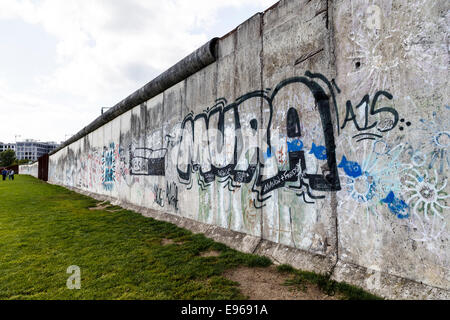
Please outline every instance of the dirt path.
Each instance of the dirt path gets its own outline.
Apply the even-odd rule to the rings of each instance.
[[[275,266],[271,266],[266,268],[254,268],[242,267],[235,269],[226,271],[223,276],[240,284],[240,289],[243,295],[248,296],[250,300],[336,300],[340,298],[336,296],[329,296],[322,292],[316,285],[307,284],[305,292],[294,286],[287,286],[282,284],[287,280],[292,278],[292,274],[283,274],[277,271]]]

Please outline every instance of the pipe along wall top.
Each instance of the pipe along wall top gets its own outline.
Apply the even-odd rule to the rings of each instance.
[[[48,154],[50,155],[54,154],[65,147],[78,140],[136,106],[148,100],[195,73],[217,60],[217,37],[215,37],[193,52],[151,81],[121,101],[101,115],[88,125],[66,141],[60,146]]]

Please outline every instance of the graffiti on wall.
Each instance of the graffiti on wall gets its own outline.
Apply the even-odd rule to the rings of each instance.
[[[251,92],[242,96],[232,103],[225,105],[224,99],[205,112],[197,115],[190,114],[185,117],[181,126],[180,146],[177,157],[177,171],[181,183],[188,185],[192,183],[192,174],[198,173],[202,186],[207,186],[217,178],[224,179],[235,184],[245,184],[253,181],[253,191],[257,193],[257,202],[263,202],[269,198],[272,191],[285,186],[288,183],[293,183],[289,188],[307,191],[300,193],[304,198],[305,194],[315,199],[310,190],[327,191],[334,191],[340,189],[335,156],[335,146],[330,105],[328,98],[324,90],[315,82],[307,77],[295,77],[282,81],[272,92],[268,90]],[[274,111],[277,107],[274,102],[278,94],[289,86],[301,85],[307,87],[313,96],[318,106],[325,143],[321,148],[326,151],[326,157],[321,157],[327,164],[327,170],[319,174],[306,173],[305,149],[303,151],[302,132],[299,114],[296,109],[290,108],[285,126],[288,150],[288,166],[271,174],[264,174],[264,167],[277,149],[273,144],[271,137],[272,132],[271,125]],[[258,114],[254,114],[253,120],[242,122],[240,118],[245,110],[241,107],[252,103],[257,104],[262,100],[264,109],[260,112],[267,118],[261,120]],[[227,146],[230,152],[226,153]],[[227,129],[224,123],[228,123]]]
[[[132,149],[132,146],[130,144],[129,149],[130,157],[129,155],[130,163],[130,174],[133,175],[163,176],[165,175],[165,157],[168,150],[163,148],[159,149],[143,148],[138,148]]]
[[[399,114],[393,107],[376,108],[381,96],[392,100],[392,94],[378,90],[371,102],[369,95],[365,95],[355,109],[364,108],[364,122],[360,124],[351,102],[347,100],[344,119],[340,122],[336,96],[341,91],[335,82],[318,73],[306,72],[304,77],[294,77],[282,81],[273,89],[251,91],[228,104],[225,98],[218,99],[214,106],[198,114],[188,113],[181,124],[180,132],[173,135],[167,135],[166,148],[156,148],[128,145],[128,165],[124,165],[123,148],[112,142],[108,147],[104,147],[101,158],[101,182],[105,190],[112,190],[115,182],[126,173],[136,176],[164,176],[168,165],[167,154],[176,149],[171,158],[178,174],[179,182],[190,187],[195,180],[202,189],[208,187],[216,178],[226,183],[229,188],[238,188],[242,184],[252,184],[252,191],[257,195],[255,203],[262,203],[271,197],[272,191],[285,187],[292,190],[306,202],[325,197],[314,192],[337,191],[341,189],[338,168],[342,168],[350,177],[355,178],[363,174],[357,164],[344,158],[338,163],[336,157],[335,132],[339,133],[351,124],[358,131],[364,132],[356,135],[357,141],[374,140],[382,135],[365,132],[375,128],[380,133],[392,130],[399,121]],[[302,138],[305,134],[301,121],[301,108],[288,107],[284,125],[273,128],[274,114],[278,108],[278,97],[299,89],[302,86],[312,97],[317,111],[324,145],[312,142],[308,147]],[[305,156],[312,156],[321,163],[320,172],[310,173]],[[259,113],[246,109],[250,104],[257,105],[262,104]],[[374,120],[369,123],[369,119],[377,114],[385,115],[381,121]],[[281,147],[279,140],[272,137],[284,136]],[[275,156],[281,153],[285,154],[280,158]],[[96,165],[95,161],[91,161],[91,165]],[[128,167],[127,173],[123,168]]]
[[[166,189],[162,188],[157,184],[154,184],[153,187],[154,202],[160,206],[160,207],[164,207],[166,203],[177,211],[178,209],[178,187],[175,182],[170,183],[166,180]]]
[[[380,138],[361,144],[355,144],[348,135],[340,138],[336,148],[346,151],[339,164],[342,190],[338,192],[338,203],[345,213],[342,217],[344,221],[349,222],[360,218],[359,213],[355,208],[363,208],[366,214],[364,218],[368,224],[379,224],[389,217],[384,216],[383,212],[389,212],[395,217],[401,220],[407,220],[416,241],[428,241],[438,239],[445,230],[446,226],[444,210],[450,208],[447,204],[448,195],[445,189],[447,185],[447,177],[441,169],[446,166],[446,158],[441,156],[446,154],[445,136],[446,132],[445,126],[436,126],[435,121],[427,121],[421,120],[416,129],[422,139],[417,142],[413,141],[399,142],[389,142],[385,139]]]
[[[102,160],[102,183],[103,187],[107,190],[112,190],[115,181],[116,163],[116,159],[114,156],[115,144],[111,143],[108,147],[104,147],[103,151]]]
[[[379,223],[386,211],[399,220],[408,220],[418,233],[417,240],[437,239],[445,228],[444,210],[448,208],[445,190],[447,179],[443,174],[448,167],[449,161],[447,149],[450,137],[447,124],[435,116],[430,120],[422,120],[416,125],[428,143],[415,146],[411,143],[392,143],[388,138],[395,128],[402,133],[413,124],[400,115],[392,105],[393,94],[379,89],[371,96],[367,94],[356,104],[348,99],[342,109],[336,102],[341,90],[335,82],[318,73],[305,72],[305,76],[285,79],[272,89],[250,91],[229,104],[225,98],[218,99],[213,106],[197,114],[191,112],[163,138],[163,147],[153,147],[149,141],[145,146],[133,142],[124,147],[112,142],[100,152],[97,148],[90,148],[87,158],[80,166],[85,186],[90,188],[98,182],[106,192],[113,191],[115,185],[144,177],[167,177],[176,182],[152,182],[153,203],[161,207],[179,209],[179,187],[188,192],[196,184],[200,190],[207,190],[213,185],[219,184],[233,193],[244,185],[249,186],[253,208],[262,208],[278,189],[289,192],[305,203],[310,204],[325,198],[327,192],[337,192],[338,205],[346,213],[342,218],[346,223],[356,219],[359,214],[355,207],[365,210],[367,223]],[[73,175],[73,169],[67,167],[66,178]]]

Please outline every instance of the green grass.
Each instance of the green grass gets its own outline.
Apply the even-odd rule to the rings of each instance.
[[[267,267],[272,263],[267,258],[238,252],[212,240],[168,223],[145,217],[137,213],[107,204],[103,210],[88,210],[101,202],[58,186],[47,184],[32,177],[19,175],[12,181],[0,181],[0,299],[227,299],[245,299],[238,289],[238,284],[221,276],[225,270],[240,266],[257,267]],[[294,273],[290,285],[298,286],[306,281],[317,284],[324,291],[332,293],[330,288],[344,293],[345,297],[350,299],[375,298],[360,289],[333,282],[323,276],[295,270],[288,266],[278,266],[279,271]],[[65,285],[70,274],[65,273],[72,264],[81,268],[81,290],[69,290]],[[201,257],[199,253],[211,250],[220,251],[219,257]],[[162,239],[172,239],[174,244],[162,245]]]
[[[18,175],[14,181],[0,181],[0,299],[244,299],[237,288],[237,284],[222,277],[224,270],[241,265],[250,266],[267,266],[271,264],[269,259],[253,255],[243,254],[211,240],[202,235],[195,234],[171,224],[144,217],[137,213],[126,210],[111,212],[104,210],[88,210],[100,202],[61,187],[47,184],[31,177]],[[65,272],[71,264],[81,268],[81,290],[70,290],[65,286],[69,275]],[[215,249],[221,252],[220,257],[200,257],[199,252]],[[174,240],[183,244],[160,245],[163,238]],[[107,207],[114,210],[119,207]]]

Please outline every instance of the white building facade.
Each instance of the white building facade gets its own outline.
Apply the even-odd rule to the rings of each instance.
[[[17,160],[21,160],[27,159],[30,160],[35,161],[43,155],[48,153],[57,148],[59,144],[55,142],[41,142],[34,140],[26,140],[22,142],[12,143],[0,143],[0,152],[6,151],[6,150],[10,149],[15,151]]]
[[[6,143],[0,142],[0,152],[6,151],[6,150],[10,149],[14,151],[16,150],[16,144],[14,143]]]

